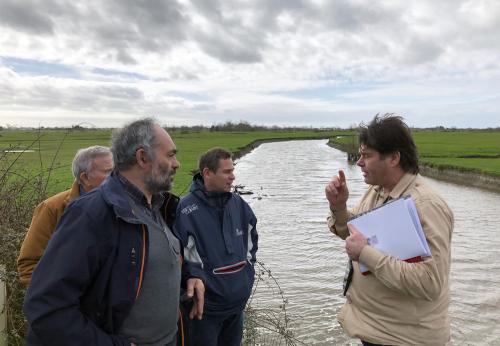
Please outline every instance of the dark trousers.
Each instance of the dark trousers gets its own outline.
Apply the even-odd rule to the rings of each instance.
[[[220,316],[204,314],[202,320],[193,319],[188,322],[188,339],[187,346],[240,346],[242,339],[244,320],[244,312],[243,311],[233,314]]]
[[[383,346],[385,345],[371,343],[366,341],[361,340],[363,346]]]

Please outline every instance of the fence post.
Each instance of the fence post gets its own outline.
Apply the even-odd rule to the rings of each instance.
[[[4,281],[0,278],[0,346],[7,346],[7,324],[6,301],[6,286]],[[0,272],[5,274],[5,266],[0,265]]]

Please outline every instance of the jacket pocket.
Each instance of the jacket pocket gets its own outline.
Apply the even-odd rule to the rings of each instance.
[[[232,274],[241,271],[246,266],[248,262],[246,260],[244,261],[238,262],[230,265],[216,268],[213,269],[213,274],[218,275]]]

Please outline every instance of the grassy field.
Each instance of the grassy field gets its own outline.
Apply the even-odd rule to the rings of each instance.
[[[419,151],[420,161],[423,165],[438,166],[463,170],[468,170],[500,176],[500,131],[457,131],[453,132],[421,131],[414,131],[413,135]],[[335,142],[343,144],[353,144],[353,137],[349,136],[341,136],[331,139]]]
[[[110,145],[110,130],[89,130],[69,131],[57,130],[33,131],[5,130],[0,132],[0,152],[9,149],[30,149],[34,152],[2,154],[14,159],[19,157],[15,165],[39,172],[43,172],[47,178],[50,167],[50,183],[46,193],[50,194],[66,189],[72,181],[70,165],[75,152],[80,148],[92,145]],[[419,149],[421,163],[432,166],[441,166],[475,171],[500,176],[500,131],[458,131],[454,132],[414,131],[414,137]],[[259,139],[302,138],[331,138],[336,142],[356,145],[356,140],[350,131],[312,131],[285,132],[279,131],[241,132],[173,132],[172,136],[179,150],[178,157],[182,165],[175,179],[174,193],[181,194],[186,192],[191,180],[191,171],[196,169],[198,156],[206,150],[215,146],[220,146],[235,152],[240,150],[253,141]]]
[[[75,131],[51,130],[40,133],[33,131],[11,131],[0,131],[0,153],[7,149],[30,149],[34,152],[24,152],[21,156],[17,153],[8,153],[11,159],[19,158],[15,165],[22,167],[28,167],[32,170],[46,172],[51,167],[55,167],[50,172],[50,183],[47,190],[49,195],[55,192],[64,190],[71,184],[72,178],[70,165],[75,152],[80,148],[95,145],[102,145],[109,146],[111,133],[106,130],[93,130]],[[271,131],[251,132],[190,132],[186,133],[176,132],[171,133],[179,151],[178,158],[181,163],[181,167],[175,178],[174,193],[181,194],[186,193],[191,180],[191,171],[196,168],[199,155],[212,147],[220,146],[235,152],[240,150],[253,141],[259,139],[302,138],[328,138],[341,133],[311,130],[294,132]]]

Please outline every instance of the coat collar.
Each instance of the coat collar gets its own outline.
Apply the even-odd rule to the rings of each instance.
[[[382,196],[386,199],[397,199],[401,197],[407,190],[410,185],[414,183],[414,182],[417,178],[418,174],[417,175],[409,173],[405,173],[403,176],[396,185],[390,192],[388,196],[384,194],[383,189],[381,186],[375,186],[374,188],[380,196]]]
[[[76,180],[75,180],[72,185],[70,189],[69,193],[65,199],[65,204],[67,205],[73,200],[79,197],[80,195],[80,186]]]
[[[124,188],[123,184],[120,180],[119,174],[117,171],[113,171],[99,188],[106,203],[112,206],[116,216],[125,220],[134,220],[136,219],[134,215]],[[170,193],[166,192],[164,195],[164,202],[160,209],[162,215],[169,226],[175,216],[175,212],[179,199],[178,197]]]
[[[207,204],[217,208],[223,209],[225,205],[234,194],[230,192],[210,192],[206,190],[204,183],[203,178],[199,172],[193,176],[193,181],[189,191],[199,198]]]

